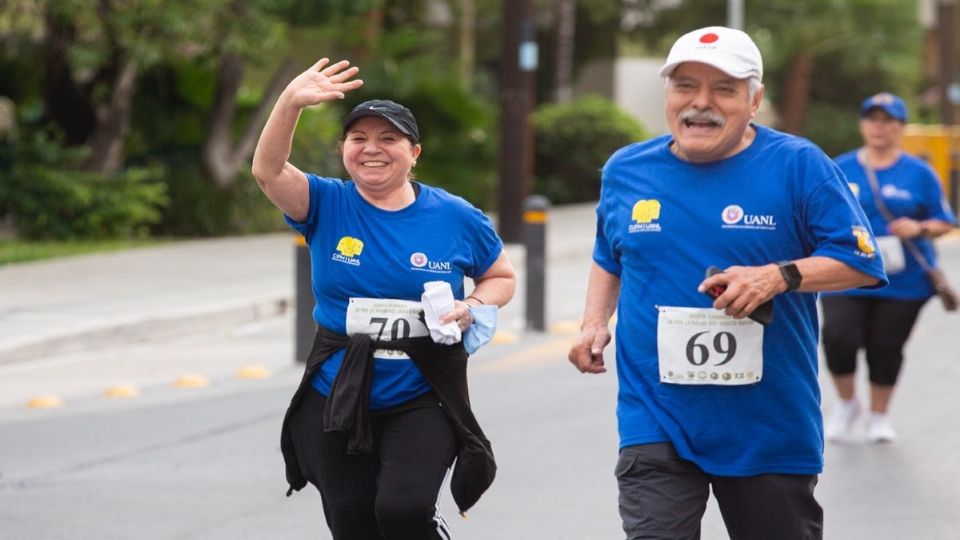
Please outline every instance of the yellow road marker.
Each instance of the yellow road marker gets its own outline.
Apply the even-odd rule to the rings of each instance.
[[[549,329],[550,333],[567,334],[575,334],[579,333],[581,323],[579,320],[575,321],[568,320],[566,321],[558,321],[552,324]]]
[[[136,387],[129,385],[119,385],[108,388],[104,393],[105,397],[113,399],[116,398],[131,398],[139,396],[139,391]]]
[[[555,362],[568,362],[567,354],[573,341],[567,337],[562,338],[558,337],[542,344],[519,351],[489,363],[482,363],[471,367],[471,372],[478,373],[494,373],[514,370],[518,368],[531,367],[541,364]]]
[[[43,394],[45,395],[36,396],[28,400],[26,404],[27,408],[56,408],[62,406],[63,402],[58,396],[51,394]]]
[[[272,374],[270,370],[258,365],[249,365],[241,368],[237,373],[237,378],[242,379],[262,379],[270,377]]]
[[[199,374],[187,374],[178,378],[174,383],[175,386],[179,388],[201,388],[209,386],[209,382],[207,378]]]
[[[490,342],[490,343],[494,345],[501,344],[510,344],[516,342],[518,338],[517,335],[509,331],[504,330],[500,330],[495,333]]]

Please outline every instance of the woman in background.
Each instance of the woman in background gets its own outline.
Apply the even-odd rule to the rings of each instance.
[[[912,242],[930,267],[936,266],[936,253],[931,240],[948,232],[956,225],[956,219],[945,200],[940,183],[933,169],[922,160],[904,153],[901,144],[907,118],[906,106],[902,99],[889,93],[881,93],[866,99],[861,106],[859,127],[864,146],[840,156],[835,160],[845,174],[876,234],[889,282],[886,288],[853,290],[822,294],[823,320],[822,336],[827,365],[840,400],[825,424],[825,438],[833,441],[849,439],[862,408],[855,394],[855,373],[858,350],[865,349],[870,383],[870,396],[866,427],[867,438],[873,442],[891,442],[897,437],[888,414],[890,403],[902,364],[904,347],[922,308],[934,293],[924,268],[903,242]]]

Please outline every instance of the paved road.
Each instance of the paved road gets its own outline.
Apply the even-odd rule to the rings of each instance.
[[[329,538],[323,527],[318,495],[308,489],[286,500],[277,437],[281,414],[299,375],[297,366],[278,360],[269,379],[237,380],[230,371],[262,356],[255,345],[273,342],[281,356],[288,352],[292,321],[285,317],[202,346],[174,339],[172,350],[191,348],[203,357],[218,345],[234,344],[227,357],[194,368],[212,375],[209,388],[174,388],[167,380],[144,386],[140,398],[109,400],[93,393],[52,411],[4,407],[0,419],[0,516],[5,538],[54,539],[94,538],[191,539]],[[458,539],[526,538],[583,540],[620,538],[612,470],[615,460],[614,373],[589,377],[572,371],[563,358],[570,335],[551,334],[526,338],[523,343],[490,348],[474,359],[471,369],[473,401],[495,447],[500,467],[497,481],[465,521],[458,516],[445,495],[444,510]],[[955,381],[960,374],[953,356],[944,353],[944,344],[958,342],[936,312],[929,313],[915,342],[894,415],[903,440],[891,445],[828,445],[827,466],[817,494],[826,510],[827,539],[955,539],[960,524],[956,509],[960,503],[960,465],[956,459],[960,438]],[[716,510],[712,507],[704,524],[704,539],[726,539]],[[159,354],[141,356],[142,362],[163,362]],[[7,372],[0,372],[2,392],[8,391]]]
[[[300,373],[292,360],[293,324],[289,309],[252,309],[251,305],[282,306],[293,287],[290,237],[281,235],[171,246],[49,263],[0,268],[0,321],[10,322],[0,336],[0,476],[0,538],[53,539],[97,538],[192,539],[327,538],[316,492],[306,490],[287,500],[277,439],[282,412]],[[522,297],[505,312],[505,327],[519,339],[489,346],[471,360],[472,398],[478,415],[494,445],[500,469],[496,483],[465,520],[457,517],[448,495],[442,503],[457,539],[620,539],[613,466],[616,458],[615,375],[582,376],[566,363],[565,354],[582,304],[589,258],[589,210],[581,208],[558,212],[550,224],[563,241],[551,248],[548,308],[551,333],[522,333]],[[825,509],[827,539],[956,538],[960,527],[960,418],[958,318],[932,303],[923,313],[912,343],[892,414],[903,439],[892,445],[829,444],[818,494]],[[57,317],[60,305],[70,333],[49,334],[48,342],[30,335],[29,318]],[[960,284],[960,242],[942,244],[947,269]],[[65,403],[54,409],[26,409],[26,399],[44,393],[57,394]],[[726,539],[716,508],[709,508],[703,538]],[[177,387],[174,381],[190,372],[204,376],[210,385],[197,388]],[[140,392],[137,397],[107,399],[104,390],[125,384]],[[113,295],[97,303],[98,287],[109,287],[111,280],[135,296]],[[238,378],[241,369],[254,364],[272,373],[263,379]],[[97,322],[86,334],[75,324],[87,312]],[[250,292],[246,305],[228,292],[231,286]],[[222,265],[204,258],[235,258],[244,264]],[[825,388],[825,410],[833,404],[833,389]],[[187,325],[170,313],[195,307],[182,315]],[[121,262],[119,275],[103,274]],[[511,254],[519,263],[522,252],[511,246]],[[167,290],[174,283],[186,291]]]

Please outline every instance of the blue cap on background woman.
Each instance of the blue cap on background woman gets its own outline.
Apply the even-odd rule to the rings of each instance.
[[[906,104],[901,98],[893,94],[887,92],[879,93],[867,98],[861,105],[860,112],[861,117],[868,115],[873,109],[880,109],[895,119],[905,124],[908,118]]]

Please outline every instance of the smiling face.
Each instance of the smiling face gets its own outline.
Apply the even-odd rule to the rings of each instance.
[[[886,151],[900,147],[905,125],[880,108],[874,108],[861,118],[859,126],[865,145],[873,150]]]
[[[683,160],[700,163],[716,161],[732,156],[749,146],[755,134],[749,126],[757,111],[763,95],[763,86],[759,87],[751,100],[747,79],[734,78],[711,66],[695,62],[685,62],[677,67],[671,75],[667,86],[666,107],[667,121],[674,140],[673,150]]]
[[[387,193],[404,187],[408,179],[413,165],[421,152],[421,146],[413,143],[388,121],[378,116],[366,116],[355,121],[346,132],[342,147],[342,156],[344,167],[360,189],[373,193]]]

